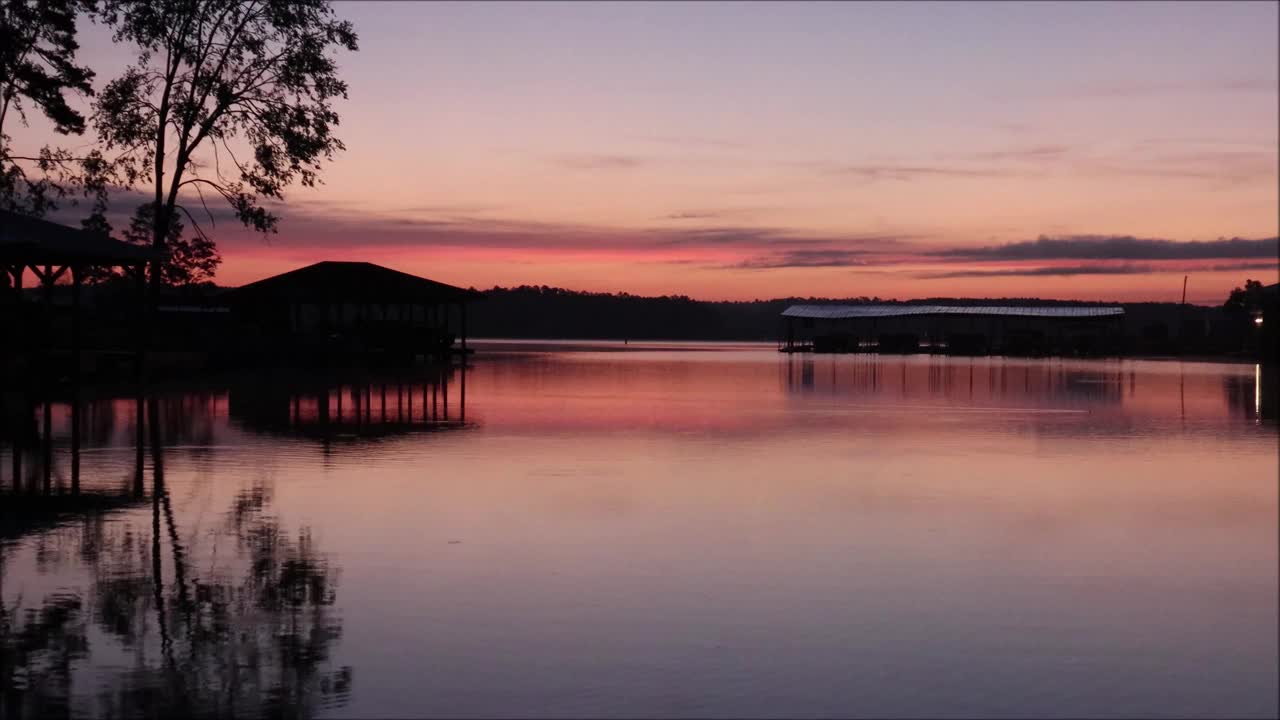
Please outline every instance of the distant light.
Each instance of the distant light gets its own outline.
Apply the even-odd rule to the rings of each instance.
[[[1255,325],[1261,326],[1263,323],[1263,317],[1260,315],[1254,318]]]

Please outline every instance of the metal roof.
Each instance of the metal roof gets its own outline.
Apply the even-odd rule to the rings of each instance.
[[[1125,314],[1123,307],[1035,306],[959,306],[937,305],[792,305],[781,314],[785,317],[828,319],[874,318],[926,315],[948,315],[1071,318],[1119,317]]]

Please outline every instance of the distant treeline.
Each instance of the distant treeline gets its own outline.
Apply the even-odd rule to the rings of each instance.
[[[544,286],[521,286],[512,288],[497,287],[483,291],[485,297],[468,305],[468,335],[478,338],[774,341],[785,335],[781,313],[793,304],[849,304],[1055,306],[1122,306],[1126,312],[1121,325],[1123,352],[1132,354],[1195,355],[1252,354],[1273,344],[1275,323],[1267,322],[1265,339],[1255,329],[1249,303],[1211,307],[1173,303],[1081,302],[1034,298],[926,298],[904,301],[871,297],[794,297],[747,301],[703,301],[680,295],[646,297],[623,293],[582,292]],[[104,312],[120,312],[119,327],[132,327],[125,316],[134,311],[137,293],[132,283],[118,282],[86,289],[89,304]],[[165,295],[166,304],[190,306],[218,306],[225,288],[208,283],[169,290]],[[39,303],[40,289],[26,290],[29,301]],[[92,322],[94,328],[110,327],[111,323]]]
[[[907,301],[887,300],[876,297],[819,298],[797,297],[749,301],[702,301],[683,296],[644,297],[622,293],[590,293],[543,286],[486,289],[485,299],[472,304],[469,310],[469,334],[478,337],[533,338],[713,340],[775,340],[780,336],[782,311],[793,304],[944,304],[948,305],[1061,306],[1119,305],[1126,309],[1126,333],[1145,338],[1158,345],[1163,338],[1172,341],[1190,335],[1207,340],[1215,327],[1224,328],[1230,325],[1221,308],[1162,303],[1111,303],[1050,300],[1034,298],[999,298],[983,299],[927,298]]]

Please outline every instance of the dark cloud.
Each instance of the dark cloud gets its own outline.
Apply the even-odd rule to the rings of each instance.
[[[1250,262],[1204,266],[1174,266],[1145,264],[1059,266],[962,270],[937,273],[926,273],[915,276],[922,279],[978,278],[989,277],[1038,277],[1089,275],[1130,275],[1160,273],[1216,272],[1258,270],[1280,270],[1280,260],[1270,262]]]
[[[794,235],[784,230],[758,227],[711,227],[668,231],[664,230],[646,231],[655,247],[724,247],[728,246],[751,247],[767,247],[779,245],[821,245],[833,242],[833,238],[808,235]]]
[[[821,234],[780,227],[741,225],[719,225],[707,227],[671,227],[621,228],[474,217],[381,216],[343,207],[327,211],[311,206],[282,215],[280,238],[275,243],[318,249],[332,248],[349,249],[362,246],[387,248],[523,250],[572,251],[576,252],[659,251],[709,250],[740,251],[743,256],[761,256],[790,249],[813,248],[886,250],[914,236],[886,233]],[[234,230],[216,235],[216,239],[226,247],[259,242],[250,235]]]
[[[1042,236],[1036,240],[975,248],[958,248],[940,251],[933,254],[939,257],[969,260],[1168,260],[1247,258],[1273,258],[1280,254],[1280,238],[1255,239],[1238,238],[1184,242],[1165,239],[1121,236],[1077,235],[1057,237]]]
[[[235,212],[219,194],[205,189],[202,196],[196,193],[181,196],[179,204],[187,213],[179,212],[181,221],[189,227],[194,221],[204,231],[210,233],[215,229],[231,225],[239,226],[241,223]],[[137,208],[153,201],[155,196],[136,189],[114,188],[109,195],[106,216],[113,229],[113,234],[117,235],[128,226]],[[63,202],[58,209],[49,214],[49,220],[76,227],[91,213],[92,203],[84,198],[78,198],[76,203]],[[275,214],[280,214],[287,208],[284,203],[267,198],[263,200],[263,206]]]
[[[915,275],[921,279],[983,278],[988,277],[1025,277],[1048,276],[1103,275],[1119,275],[1146,274],[1152,272],[1156,269],[1148,265],[1097,266],[1080,265],[1076,266],[1016,268],[1005,268],[989,270],[965,270],[936,273],[927,273]]]
[[[1202,269],[1204,270],[1217,272],[1224,271],[1264,270],[1276,270],[1280,269],[1280,260],[1267,262],[1241,263],[1214,265]]]
[[[862,266],[868,264],[867,251],[834,249],[801,249],[791,250],[777,254],[752,258],[737,264],[731,267],[749,269],[806,268]]]
[[[608,170],[631,169],[642,165],[646,162],[639,157],[627,155],[597,154],[573,154],[558,156],[552,159],[554,163],[565,168],[579,170]]]

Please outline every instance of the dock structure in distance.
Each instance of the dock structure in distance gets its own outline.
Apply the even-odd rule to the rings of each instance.
[[[783,325],[777,348],[783,352],[853,353],[860,352],[902,353],[935,352],[969,355],[1003,354],[1012,355],[1106,355],[1115,348],[1125,310],[1115,306],[1015,306],[896,304],[792,305],[780,314]]]

